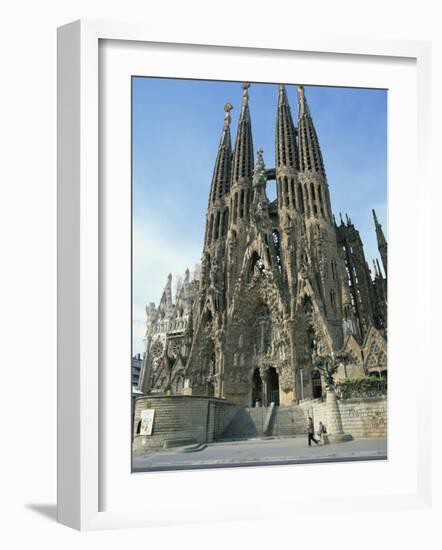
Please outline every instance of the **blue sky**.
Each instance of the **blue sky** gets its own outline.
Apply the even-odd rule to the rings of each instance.
[[[132,81],[133,215],[133,353],[142,353],[145,324],[144,306],[150,302],[158,303],[169,271],[176,279],[188,267],[192,271],[201,254],[208,197],[216,153],[222,129],[225,102],[233,103],[231,130],[234,142],[241,101],[241,83],[134,77]],[[381,90],[305,86],[305,91],[322,149],[334,213],[339,221],[339,212],[348,213],[361,235],[368,262],[378,256],[371,209],[375,209],[387,235],[387,91]],[[274,167],[274,146],[278,87],[274,84],[253,84],[249,90],[254,148],[263,147],[266,167]],[[296,86],[288,85],[287,90],[295,123],[297,118],[297,99]],[[274,183],[269,190],[270,198],[274,198]]]

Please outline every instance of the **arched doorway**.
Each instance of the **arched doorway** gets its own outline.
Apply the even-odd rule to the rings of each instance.
[[[311,375],[312,381],[312,387],[313,399],[320,398],[322,395],[322,385],[320,372],[318,370],[314,370]]]
[[[259,370],[259,368],[256,368],[253,375],[252,382],[252,407],[261,406],[263,398],[263,385]]]
[[[268,401],[268,405],[273,402],[275,406],[279,406],[280,402],[279,395],[279,375],[274,367],[270,367],[268,371],[267,388],[268,388],[267,395]]]

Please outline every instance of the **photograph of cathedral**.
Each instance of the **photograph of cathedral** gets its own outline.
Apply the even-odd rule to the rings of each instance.
[[[133,355],[142,358],[138,382],[133,387],[133,471],[181,468],[271,464],[312,461],[385,459],[387,455],[387,257],[386,218],[386,91],[311,87],[300,85],[232,83],[163,79],[133,78],[133,274]],[[370,243],[369,256],[351,209],[352,204]],[[346,141],[332,121],[353,126]],[[324,151],[310,95],[324,127]],[[340,113],[345,109],[362,114],[339,122]],[[251,126],[261,117],[258,140]],[[203,114],[213,111],[218,118],[217,124]],[[334,210],[335,193],[344,214]],[[154,102],[149,95],[155,84],[159,88]],[[340,170],[349,176],[339,181]],[[358,162],[365,155],[371,163]]]

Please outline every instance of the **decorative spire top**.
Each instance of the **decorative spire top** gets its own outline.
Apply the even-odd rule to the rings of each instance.
[[[236,182],[245,179],[251,179],[253,174],[253,168],[254,158],[250,114],[248,101],[249,97],[248,93],[249,83],[242,83],[243,94],[243,98],[238,125],[237,134],[233,158],[233,167],[232,182]]]
[[[232,104],[228,102],[224,106],[225,115],[221,138],[218,149],[212,181],[211,190],[209,198],[209,202],[213,202],[224,197],[229,191],[230,185],[232,157],[230,127],[231,119],[230,112],[233,108]]]
[[[288,100],[286,91],[285,86],[284,84],[279,84],[278,102],[278,106],[284,105],[288,105]]]
[[[384,269],[385,274],[387,274],[387,265],[388,245],[385,237],[383,232],[381,224],[379,223],[374,208],[372,211],[374,220],[377,240],[378,248],[381,258]]]
[[[257,157],[254,170],[253,187],[265,187],[266,181],[265,164],[263,158],[263,150],[261,146],[257,151]]]
[[[372,212],[374,220],[375,226],[379,225],[379,224],[376,213],[374,209],[372,209]]]
[[[226,129],[229,125],[230,126],[231,121],[231,117],[230,112],[233,108],[233,105],[229,102],[225,104],[224,108],[225,114],[226,112],[224,119],[224,126]]]
[[[250,87],[251,86],[250,83],[244,82],[241,86],[243,90],[243,103],[247,103],[249,98],[249,95],[248,90]]]
[[[298,91],[299,113],[299,118],[300,118],[305,115],[310,115],[309,107],[308,106],[305,95],[304,86],[302,85],[298,85]]]

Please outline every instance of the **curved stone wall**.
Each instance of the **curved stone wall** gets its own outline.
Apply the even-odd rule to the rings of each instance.
[[[135,406],[133,432],[133,451],[139,451],[143,449],[160,448],[166,445],[175,446],[188,444],[192,442],[202,443],[216,440],[224,430],[238,410],[238,406],[222,399],[199,396],[192,396],[174,395],[172,396],[144,396],[136,399]],[[141,411],[146,409],[154,409],[154,417],[151,435],[139,435],[139,431],[141,419]]]

